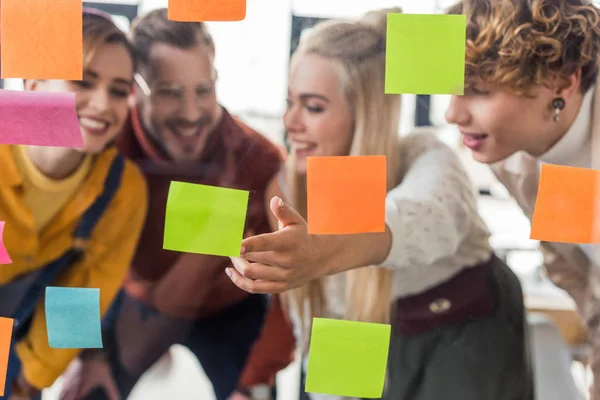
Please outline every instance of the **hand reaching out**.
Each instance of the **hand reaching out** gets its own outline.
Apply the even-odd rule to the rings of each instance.
[[[230,257],[235,268],[228,268],[227,273],[235,284],[242,289],[252,293],[280,293],[303,285],[312,280],[328,274],[329,273],[327,264],[328,254],[324,237],[319,235],[309,235],[307,223],[296,210],[286,204],[279,197],[274,197],[270,203],[271,212],[277,217],[279,228],[277,232],[259,235],[244,239],[242,243],[242,257]]]

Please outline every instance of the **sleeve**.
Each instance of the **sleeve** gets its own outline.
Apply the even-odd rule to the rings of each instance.
[[[115,198],[96,228],[83,261],[66,272],[56,281],[56,286],[73,287],[100,288],[100,311],[103,316],[120,288],[130,266],[146,216],[148,201],[146,183],[136,167],[129,165],[125,170],[121,187]],[[28,334],[15,348],[22,362],[23,373],[30,384],[40,389],[50,386],[66,369],[69,363],[80,353],[81,349],[57,349],[49,347],[47,336],[44,300],[36,308]]]
[[[288,366],[293,360],[295,347],[295,339],[290,321],[286,318],[279,295],[274,295],[271,300],[260,335],[252,347],[245,367],[241,375],[238,386],[242,388],[248,388],[260,384],[266,384],[270,385],[274,384],[275,375],[281,370]]]
[[[386,199],[386,222],[392,234],[392,246],[389,254],[382,266],[399,269],[431,264],[438,260],[454,255],[469,230],[474,219],[479,217],[474,189],[460,160],[451,148],[441,142],[432,133],[418,133],[405,137],[402,148],[403,163],[408,167],[400,185],[388,192]]]

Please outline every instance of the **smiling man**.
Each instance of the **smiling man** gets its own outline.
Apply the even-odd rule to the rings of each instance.
[[[125,288],[104,325],[104,351],[87,351],[67,375],[62,399],[96,399],[93,391],[103,390],[108,399],[126,398],[141,375],[174,344],[183,344],[195,354],[212,383],[217,400],[257,398],[270,399],[275,374],[291,361],[295,340],[277,299],[269,303],[267,297],[248,294],[235,286],[223,271],[230,265],[229,258],[162,250],[166,203],[170,181],[181,181],[248,190],[250,194],[246,224],[246,235],[269,232],[274,221],[268,207],[271,197],[280,193],[276,177],[282,162],[279,149],[262,136],[232,117],[217,101],[215,87],[217,75],[214,65],[214,43],[204,24],[168,21],[166,9],[159,9],[140,17],[132,26],[131,38],[137,53],[139,68],[135,93],[136,105],[132,111],[130,125],[123,134],[120,144],[121,151],[140,165],[148,181],[150,195],[149,216]]]

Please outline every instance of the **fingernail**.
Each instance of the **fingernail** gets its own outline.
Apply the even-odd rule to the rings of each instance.
[[[232,273],[230,269],[231,268],[226,268],[225,271],[227,275],[231,278],[232,274]]]
[[[283,208],[284,207],[284,203],[282,199],[278,197],[277,197],[278,199],[279,207]]]
[[[240,251],[240,255],[245,253],[246,251],[245,247],[243,246],[242,246]]]

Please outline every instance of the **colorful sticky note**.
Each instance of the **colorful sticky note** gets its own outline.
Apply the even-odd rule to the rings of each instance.
[[[390,13],[387,17],[387,33],[385,79],[385,94],[446,94],[463,95],[464,89],[466,30],[466,15],[428,15]]]
[[[338,156],[334,157],[307,157],[307,206],[308,230],[310,234],[346,234],[376,232],[385,232],[386,163],[386,156]]]
[[[552,242],[575,243],[583,244],[600,242],[600,171],[589,169],[547,164],[542,164],[538,190],[532,221],[530,239]]]
[[[4,244],[4,235],[5,221],[0,221],[0,264],[9,264],[13,263]]]
[[[219,21],[240,21],[245,19],[246,15],[246,0],[169,0],[168,7],[168,18],[175,21],[190,22]]]
[[[102,342],[100,318],[100,288],[46,287],[45,312],[49,346],[53,348],[103,348]]]
[[[14,321],[12,318],[8,318],[0,317],[0,396],[4,396],[5,392],[5,388],[8,365],[9,356],[10,352],[13,329],[13,325]]]
[[[2,78],[48,79],[81,80],[83,71],[82,40],[82,0],[1,0],[1,26],[2,52],[1,56],[2,70]]]
[[[319,318],[314,318],[313,322],[306,380],[306,391],[310,392],[360,398],[380,398],[383,392],[391,331],[390,325]]]
[[[10,91],[0,90],[0,144],[10,144],[82,148],[84,144],[75,107],[75,93],[64,93],[29,91]]]
[[[249,195],[248,191],[173,181],[171,183],[167,201],[163,249],[192,253],[225,256],[239,256],[244,229]]]

